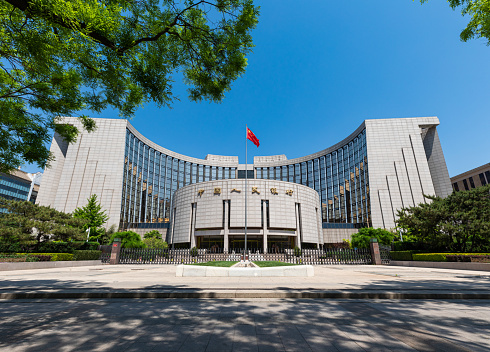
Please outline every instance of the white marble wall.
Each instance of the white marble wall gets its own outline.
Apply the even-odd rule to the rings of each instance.
[[[37,204],[51,206],[58,210],[65,212],[73,212],[76,208],[86,205],[88,199],[92,194],[96,194],[110,220],[105,224],[107,228],[114,224],[118,225],[120,217],[124,161],[125,142],[127,121],[120,119],[96,119],[97,129],[93,132],[89,133],[83,130],[81,123],[75,118],[64,118],[65,122],[77,126],[81,132],[76,142],[68,146],[58,135],[54,136],[51,149],[56,159],[51,163],[51,167],[45,169],[43,181],[37,199]]]
[[[380,119],[365,121],[371,207],[373,227],[390,229],[395,226],[397,209],[420,204],[427,201],[422,195],[439,195],[443,197],[450,193],[451,186],[436,128],[439,123],[438,117],[424,117],[420,118]]]
[[[248,234],[257,234],[262,235],[270,229],[276,235],[298,236],[301,232],[303,242],[323,243],[323,234],[321,230],[321,219],[318,213],[320,209],[319,198],[317,192],[309,187],[289,182],[252,179],[247,181],[247,189],[243,179],[212,181],[190,185],[177,190],[174,196],[175,224],[173,231],[173,239],[174,243],[183,242],[191,242],[191,235],[194,231],[191,227],[191,204],[196,202],[194,227],[197,231],[196,235],[213,235],[236,234],[243,234],[245,223],[245,192],[247,192],[247,220]],[[264,199],[269,201],[270,226],[262,225],[261,203]],[[223,224],[223,201],[230,201],[230,225],[229,229],[227,215]],[[298,203],[301,211],[301,230],[298,225]],[[228,210],[228,203],[225,203],[225,216]],[[257,188],[258,193],[252,191],[253,186]],[[291,196],[285,192],[292,190]],[[268,219],[264,215],[264,222]]]

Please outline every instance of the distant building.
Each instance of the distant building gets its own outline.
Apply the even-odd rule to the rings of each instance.
[[[468,190],[479,187],[484,186],[490,183],[490,162],[481,166],[471,170],[465,172],[451,178],[452,187],[454,191]]]
[[[0,197],[12,200],[24,201],[28,200],[34,203],[36,202],[37,196],[39,189],[42,173],[40,172],[33,174],[19,170],[15,170],[9,174],[0,173]]]

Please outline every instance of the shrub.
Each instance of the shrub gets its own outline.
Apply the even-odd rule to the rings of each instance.
[[[446,256],[450,253],[422,253],[418,254],[412,254],[412,257],[414,261],[426,261],[441,262],[445,262],[447,261]]]
[[[391,251],[390,253],[392,261],[393,260],[402,260],[409,261],[413,260],[412,256],[412,252],[408,251]]]
[[[143,243],[148,247],[146,248],[155,249],[166,249],[168,248],[168,244],[167,242],[162,240],[161,238],[149,237],[150,238],[145,238],[143,239]]]
[[[99,260],[102,252],[99,250],[76,250],[75,252],[74,250],[73,260],[77,261],[86,260]]]
[[[146,246],[141,239],[140,235],[132,231],[126,231],[122,232],[117,232],[113,234],[112,235],[110,239],[110,244],[112,244],[113,243],[115,238],[119,238],[121,241],[121,247],[124,248],[145,248]]]
[[[302,253],[301,249],[297,246],[295,246],[294,249],[294,254],[296,257],[300,257],[302,254]]]
[[[387,230],[379,228],[378,229],[370,228],[363,228],[358,231],[360,232],[352,234],[351,243],[352,247],[357,248],[369,248],[370,238],[376,238],[380,245],[390,245],[393,240],[395,236],[394,234]]]
[[[49,255],[37,254],[31,254],[26,257],[26,262],[50,261],[51,261],[52,257]]]
[[[162,234],[157,230],[153,230],[144,234],[144,239],[147,239],[154,238],[162,240]]]
[[[197,256],[198,256],[198,249],[195,247],[193,247],[190,251],[190,255],[194,257]]]
[[[73,259],[73,254],[69,253],[32,253],[28,254],[28,257],[34,256],[39,257],[49,257],[51,258],[47,260],[54,261],[72,261]],[[40,260],[43,261],[45,260]]]

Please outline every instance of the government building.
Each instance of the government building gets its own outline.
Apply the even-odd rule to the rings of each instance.
[[[51,206],[61,211],[70,212],[86,204],[89,196],[95,193],[109,216],[108,226],[115,224],[122,230],[131,230],[142,234],[153,229],[159,230],[169,243],[182,247],[212,248],[230,250],[244,247],[245,233],[245,193],[247,197],[247,247],[262,250],[280,249],[293,247],[316,248],[347,239],[361,227],[394,228],[398,209],[426,202],[424,194],[445,197],[453,191],[437,131],[438,117],[422,117],[366,120],[346,138],[334,145],[316,153],[290,160],[284,155],[254,157],[253,164],[240,164],[237,156],[208,155],[202,160],[173,152],[145,138],[125,119],[95,119],[98,129],[93,133],[82,132],[75,143],[69,145],[55,133],[50,150],[56,159],[44,172],[42,185],[37,198],[38,204]],[[82,126],[76,118],[65,118],[65,123],[76,125],[83,132]],[[245,171],[248,179],[245,187]]]

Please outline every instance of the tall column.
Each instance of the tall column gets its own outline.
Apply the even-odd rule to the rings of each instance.
[[[224,227],[224,243],[223,247],[225,252],[228,252],[229,246],[229,229],[228,224],[229,214],[229,210],[230,200],[227,200],[224,209],[224,214],[225,218]]]
[[[265,205],[262,210],[262,218],[264,219],[263,224],[263,249],[264,253],[267,253],[267,238],[268,234],[267,223],[267,208]]]

